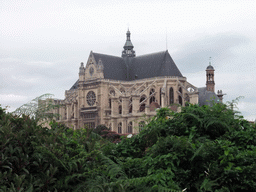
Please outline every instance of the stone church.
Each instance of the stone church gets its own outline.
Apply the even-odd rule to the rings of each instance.
[[[210,64],[206,70],[206,87],[202,88],[198,88],[188,82],[186,78],[182,74],[174,62],[168,51],[160,52],[137,56],[133,48],[130,31],[128,30],[126,34],[126,40],[121,57],[91,52],[86,63],[81,63],[79,70],[79,78],[70,89],[66,91],[64,100],[54,100],[55,104],[60,104],[59,108],[55,109],[51,112],[61,114],[57,120],[75,129],[83,128],[85,126],[92,128],[102,124],[121,134],[132,133],[138,133],[140,128],[145,124],[145,118],[156,116],[156,108],[168,107],[175,111],[179,110],[181,106],[185,106],[186,102],[203,105],[212,98],[222,100],[223,93],[218,90],[218,97],[215,93],[214,73],[214,69]]]

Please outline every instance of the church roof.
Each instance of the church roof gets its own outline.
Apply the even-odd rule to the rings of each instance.
[[[131,65],[132,73],[133,71],[132,77],[134,77],[130,80],[134,80],[135,75],[137,79],[141,79],[154,77],[161,76],[173,76],[182,77],[182,75],[167,50],[162,52],[154,53],[135,57]]]
[[[131,80],[149,78],[160,76],[174,76],[183,77],[167,50],[162,52],[154,53],[140,56],[136,57],[118,57],[107,55],[97,53],[93,53],[95,59],[98,64],[99,59],[101,59],[104,67],[104,79],[123,80],[129,81]]]
[[[201,87],[203,88],[198,88],[199,96],[199,104],[200,106],[207,105],[211,105],[211,101],[213,101],[217,103],[219,102],[219,98],[218,97],[214,92],[208,91],[207,92],[206,87]]]
[[[133,46],[130,39],[130,31],[128,30],[126,34],[127,35],[127,39],[124,47],[124,51],[122,53],[122,57],[120,57],[91,52],[95,58],[97,65],[101,59],[103,67],[104,78],[107,79],[117,80],[130,81],[140,79],[150,78],[162,76],[168,76],[183,77],[181,73],[167,50],[165,51],[149,54],[135,57],[135,51],[133,50]],[[78,88],[78,80],[71,88],[70,90]]]
[[[122,80],[126,80],[126,75],[127,67],[125,63],[123,58],[121,57],[114,56],[97,53],[93,53],[93,55],[97,63],[99,62],[99,59],[101,59],[104,69],[104,77],[105,79]]]
[[[70,90],[74,90],[78,88],[79,80],[77,80],[74,84],[70,89]]]

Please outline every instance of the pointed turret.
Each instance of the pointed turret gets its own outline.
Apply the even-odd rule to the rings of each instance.
[[[134,47],[131,41],[130,37],[131,33],[130,34],[129,28],[126,34],[127,37],[126,42],[123,48],[124,48],[123,52],[122,53],[122,57],[135,57],[136,55],[135,56],[135,51],[133,49]]]
[[[84,81],[85,75],[85,71],[84,64],[82,61],[79,69],[79,81]]]

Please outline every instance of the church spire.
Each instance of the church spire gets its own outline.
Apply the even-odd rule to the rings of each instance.
[[[131,34],[128,27],[128,30],[126,34],[126,42],[123,48],[125,49],[122,51],[122,57],[135,57],[135,51],[133,49],[134,47],[131,41],[130,36]]]

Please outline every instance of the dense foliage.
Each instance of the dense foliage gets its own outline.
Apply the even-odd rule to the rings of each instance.
[[[110,132],[103,125],[94,130],[87,129],[73,130],[55,122],[51,122],[51,129],[44,128],[35,120],[27,116],[15,116],[0,109],[0,191],[106,191],[226,191],[254,191],[256,187],[256,139],[256,131],[255,126],[238,116],[224,104],[215,104],[211,107],[205,106],[191,105],[184,107],[180,113],[173,112],[166,108],[159,109],[156,116],[147,124],[139,134],[129,138],[123,138],[120,143],[116,144],[116,140],[119,136],[108,136]]]

